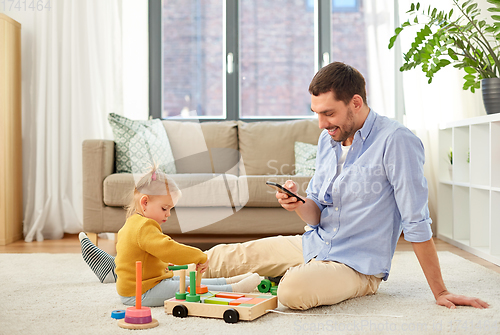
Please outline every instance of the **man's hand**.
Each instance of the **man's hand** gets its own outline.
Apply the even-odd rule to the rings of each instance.
[[[473,298],[459,295],[452,294],[448,292],[443,281],[436,249],[433,239],[423,242],[412,242],[413,249],[419,261],[425,276],[432,291],[438,305],[445,306],[451,309],[456,308],[456,305],[467,306],[484,309],[490,307],[487,303],[477,298]]]
[[[278,200],[282,207],[289,211],[294,211],[298,208],[304,204],[295,197],[291,197],[287,194],[283,192],[277,191],[276,196]],[[296,183],[291,180],[287,180],[283,186],[287,189],[296,194],[297,190],[297,186]]]
[[[447,291],[445,291],[437,297],[436,302],[439,305],[447,307],[451,309],[455,309],[456,305],[463,306],[470,306],[481,309],[488,308],[489,304],[481,300],[481,299],[459,295],[452,294]]]

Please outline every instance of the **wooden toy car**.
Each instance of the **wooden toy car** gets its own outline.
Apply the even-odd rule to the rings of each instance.
[[[235,323],[241,320],[251,321],[276,308],[278,304],[276,296],[253,294],[248,294],[229,292],[208,292],[204,290],[199,291],[200,281],[195,277],[202,278],[198,273],[198,277],[194,271],[190,273],[190,287],[197,287],[187,294],[185,288],[184,274],[185,268],[180,266],[175,268],[181,270],[180,292],[176,292],[176,297],[165,301],[164,304],[166,313],[179,317],[195,316],[221,318],[228,323]]]
[[[243,294],[223,292],[210,292],[200,295],[200,302],[190,302],[173,298],[165,301],[165,310],[167,314],[171,314],[177,317],[198,316],[204,317],[221,318],[228,323],[235,323],[240,320],[251,321],[265,314],[270,310],[277,308],[278,304],[276,296],[269,295],[249,294]]]

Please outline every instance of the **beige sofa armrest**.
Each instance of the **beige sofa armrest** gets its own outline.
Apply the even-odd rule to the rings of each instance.
[[[104,226],[103,211],[105,207],[103,200],[103,182],[106,177],[114,172],[114,162],[115,158],[114,141],[110,140],[85,140],[82,145],[82,149],[83,199],[83,231],[97,233],[104,232]]]

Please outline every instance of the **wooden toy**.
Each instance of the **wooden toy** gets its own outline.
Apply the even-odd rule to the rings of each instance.
[[[259,292],[264,293],[266,293],[270,291],[271,285],[271,281],[269,279],[265,279],[264,278],[258,286],[258,288]]]
[[[199,302],[190,302],[187,300],[178,300],[174,298],[165,301],[165,313],[178,317],[196,316],[218,318],[224,319],[226,323],[235,323],[240,320],[251,321],[265,314],[270,310],[277,308],[278,305],[276,296],[269,295],[249,294],[244,294],[244,297],[232,300],[227,298],[217,297],[219,293],[215,291],[215,298],[206,298],[203,303]]]
[[[191,302],[198,302],[201,300],[200,295],[196,293],[196,288],[195,290],[191,290],[187,296],[186,297],[186,301]],[[196,287],[196,281],[195,272],[193,271],[191,272],[190,273],[190,287]]]
[[[277,288],[279,281],[274,280],[277,278],[269,278],[271,279],[266,279],[262,280],[258,287],[259,292],[264,293],[271,292],[271,294],[276,295],[277,295]],[[280,277],[279,277],[280,279],[282,278]]]
[[[165,301],[164,305],[166,313],[178,317],[196,316],[217,318],[221,318],[228,323],[235,323],[240,320],[251,321],[265,314],[270,310],[277,308],[278,304],[276,296],[268,295],[248,294],[229,292],[209,292],[200,295],[194,292],[187,295],[185,300],[173,298]],[[194,288],[196,284],[195,273],[193,270],[190,274],[190,286]]]
[[[208,289],[206,285],[201,285],[201,280],[202,276],[200,270],[198,270],[196,274],[196,293],[199,294],[203,294],[208,292]],[[187,291],[190,292],[190,290],[191,284]]]
[[[179,266],[169,266],[168,269],[173,271],[177,270],[181,270],[179,275],[180,279],[180,290],[175,295],[176,299],[183,300],[185,300],[187,295],[185,287],[186,281],[186,275],[185,270],[189,268],[188,267],[187,265],[183,265]]]
[[[118,321],[118,325],[122,328],[131,329],[146,329],[155,327],[159,325],[157,320],[152,318],[150,308],[141,306],[142,304],[142,262],[138,261],[136,263],[136,303],[135,307],[129,307],[125,312],[125,318]]]

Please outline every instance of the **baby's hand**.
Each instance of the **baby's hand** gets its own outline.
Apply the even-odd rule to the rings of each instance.
[[[207,257],[207,261],[205,263],[201,264],[197,264],[196,266],[196,270],[200,272],[200,273],[204,273],[208,268],[209,263],[209,259]]]

